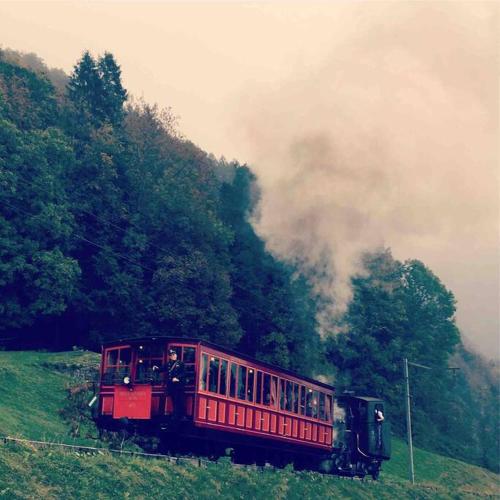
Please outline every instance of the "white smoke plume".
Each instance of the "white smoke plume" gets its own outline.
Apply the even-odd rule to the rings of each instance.
[[[363,252],[385,246],[391,247],[397,258],[419,258],[438,272],[452,254],[460,255],[464,242],[479,245],[477,258],[489,259],[497,252],[498,234],[490,229],[498,222],[497,169],[498,98],[498,7],[491,3],[418,2],[382,3],[345,5],[332,19],[332,46],[321,65],[299,69],[275,88],[251,88],[237,120],[245,124],[245,133],[239,138],[245,145],[263,191],[255,226],[274,254],[299,264],[306,270],[325,270],[324,276],[316,282],[317,289],[333,298],[335,304],[328,317],[344,311],[351,297],[350,278],[361,271],[360,258]],[[329,330],[329,321],[322,317],[324,329]],[[433,262],[431,255],[442,255]]]

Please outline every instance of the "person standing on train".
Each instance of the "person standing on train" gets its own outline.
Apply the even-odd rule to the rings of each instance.
[[[382,448],[382,423],[383,423],[385,419],[382,408],[380,405],[376,405],[375,410],[375,419],[377,431],[377,448]]]
[[[184,417],[185,410],[184,408],[185,404],[184,397],[185,371],[184,363],[180,360],[178,360],[177,352],[173,349],[169,349],[168,355],[169,359],[166,365],[161,368],[153,365],[153,370],[158,370],[167,374],[167,394],[172,397],[173,411],[173,416],[177,419]]]

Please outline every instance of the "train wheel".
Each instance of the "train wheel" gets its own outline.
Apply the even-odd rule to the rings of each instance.
[[[356,474],[358,477],[363,478],[366,476],[367,472],[366,466],[364,462],[358,461],[356,465]]]
[[[266,464],[266,458],[265,454],[263,450],[258,450],[255,457],[255,464],[260,467],[264,467]]]
[[[380,472],[380,462],[372,462],[368,467],[367,472],[372,476],[373,480],[377,480],[379,476]]]
[[[256,463],[256,454],[254,449],[250,447],[243,446],[239,446],[235,449],[234,458],[234,462],[239,464],[250,465]]]
[[[321,461],[320,461],[319,465],[317,468],[320,472],[329,474],[338,468],[335,466],[335,462],[331,459],[326,459]]]

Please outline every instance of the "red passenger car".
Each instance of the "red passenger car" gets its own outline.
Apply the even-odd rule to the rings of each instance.
[[[118,341],[106,344],[102,351],[101,378],[98,413],[98,421],[103,427],[114,428],[124,425],[139,427],[150,433],[160,432],[166,445],[175,448],[187,448],[212,454],[223,454],[226,447],[235,450],[237,456],[259,462],[308,461],[312,457],[329,456],[333,445],[333,415],[334,387],[251,358],[202,340],[182,338],[145,338]],[[172,402],[166,390],[164,375],[152,368],[166,363],[168,349],[174,349],[184,364],[186,373],[184,419],[172,419]]]

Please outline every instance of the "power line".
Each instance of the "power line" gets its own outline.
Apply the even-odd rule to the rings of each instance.
[[[117,252],[110,250],[110,249],[90,240],[82,236],[77,234],[73,234],[74,237],[94,246],[109,252],[114,255],[123,259],[145,270],[149,271],[153,273],[156,271],[139,263]]]
[[[111,249],[73,232],[72,236],[86,243],[110,253],[115,256],[154,274],[156,271],[126,256]],[[115,228],[125,233],[129,230],[107,219],[81,207],[78,208],[102,223],[106,223]],[[180,279],[175,276],[171,275],[169,279],[189,290],[195,295],[199,294],[199,289],[193,287],[186,282]],[[231,280],[230,284],[233,289],[237,289],[255,298],[260,298],[253,292],[239,285]],[[169,257],[176,259],[179,257],[166,249],[153,243],[148,241],[149,245],[159,250]],[[31,182],[21,178],[19,178],[19,173],[15,179],[26,186],[32,187],[36,186],[42,188],[45,187],[32,181]],[[252,306],[252,311],[260,313],[267,317],[270,310],[265,310],[259,307]],[[18,207],[15,207],[2,200],[7,205],[14,210],[18,209],[26,214],[31,216],[35,215],[28,212]],[[142,231],[144,230],[129,220],[130,225]],[[272,325],[280,331],[282,329],[269,319],[267,319]],[[70,193],[75,194],[77,188],[69,189]]]
[[[156,271],[126,256],[111,249],[73,232],[71,236],[95,247],[103,250],[112,254],[113,255],[141,268],[146,271],[153,273],[157,272]],[[184,281],[173,275],[169,277],[171,280],[194,293],[196,296],[199,292],[199,289],[194,288]],[[29,216],[36,215],[19,207],[15,207],[4,200],[0,200],[0,202],[14,210],[17,210]]]
[[[149,272],[155,273],[156,271],[135,261],[120,253],[114,251],[98,243],[73,232],[72,236],[86,243],[101,249],[110,253],[116,257],[120,258]],[[250,309],[254,314],[257,313],[263,314],[267,322],[279,331],[283,331],[269,316],[269,310],[265,310],[252,304]],[[173,275],[168,278],[182,287],[191,291],[195,295],[199,295],[199,289],[197,289]],[[14,210],[20,211],[29,216],[35,215],[19,207],[15,207],[4,200],[0,200],[0,202]],[[256,295],[248,290],[243,288],[235,283],[231,283],[231,286],[240,290],[254,297],[258,297]]]
[[[125,233],[129,230],[125,228],[107,219],[81,207],[77,208],[99,221],[107,224]],[[163,247],[148,241],[149,245],[159,250],[169,257],[176,259],[179,257]],[[31,182],[21,178],[18,175],[16,180],[27,186],[32,187],[36,186],[44,188],[43,186],[32,181]],[[231,285],[245,293],[254,297],[258,297],[248,289],[242,287],[233,281]],[[112,251],[105,248],[90,240],[84,238],[84,241],[97,247],[105,250]],[[143,231],[141,227],[129,220],[131,226]],[[68,190],[73,194],[75,194],[76,190],[75,188]],[[185,286],[189,288],[189,284],[181,283]],[[132,262],[128,257],[123,257],[131,262]],[[141,266],[145,269],[154,272],[149,268],[145,268]],[[140,216],[145,214],[139,212]],[[177,283],[181,284],[180,279]],[[193,292],[197,291],[191,288]],[[260,312],[265,312],[259,309],[258,309]]]
[[[96,247],[106,251],[135,265],[147,271],[156,272],[150,268],[145,266],[123,255],[93,241],[73,232],[71,236],[83,241]],[[9,203],[4,200],[0,200],[0,202],[12,209],[24,213],[25,215],[32,216],[36,215],[25,210],[19,207],[17,207]]]
[[[82,207],[77,207],[79,211],[83,212],[101,222],[109,225],[121,231],[125,234],[129,228],[126,228],[119,225],[110,220]],[[170,252],[163,247],[154,243],[148,238],[147,244],[152,247],[163,252],[168,256],[175,258],[179,257]],[[33,181],[27,181],[26,179],[20,178],[20,174],[16,174],[16,180],[26,186],[32,187],[37,186],[35,187],[45,188],[40,184],[38,184]],[[133,227],[142,232],[145,230],[130,219],[127,222]],[[65,192],[67,190],[71,194],[76,194],[76,187],[72,188],[65,186]],[[191,166],[188,164],[179,169],[179,173],[189,166]],[[136,212],[140,215],[144,217],[144,213]]]
[[[129,230],[125,228],[105,218],[94,213],[93,212],[82,207],[78,207],[78,210],[87,214],[93,217],[97,220],[107,224],[125,233]],[[19,178],[18,174],[16,181],[18,181],[26,186],[34,187],[35,186],[44,188],[43,186],[34,182]],[[150,241],[148,241],[148,245],[158,249],[164,251],[164,249]],[[129,224],[133,227],[142,231],[143,229],[135,224],[129,219]],[[71,194],[76,194],[76,188],[68,188]],[[142,216],[143,214],[138,213]]]

